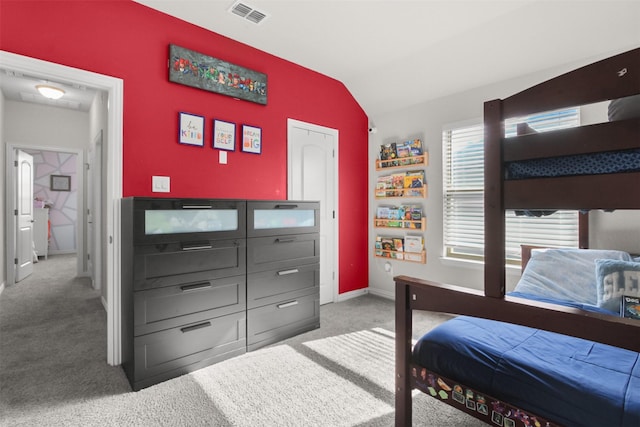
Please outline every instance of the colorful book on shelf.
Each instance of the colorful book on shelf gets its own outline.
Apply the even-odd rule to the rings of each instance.
[[[423,249],[423,240],[422,236],[412,236],[408,235],[404,237],[404,251],[410,253],[421,253]]]
[[[393,238],[383,237],[381,238],[382,252],[382,256],[385,257],[391,257],[391,251],[394,251],[394,247]]]
[[[388,144],[381,145],[380,158],[381,162],[381,167],[390,167],[398,165],[397,160],[396,143],[392,143]]]
[[[399,197],[403,196],[404,194],[404,190],[403,192],[406,173],[397,173],[392,175],[392,179],[393,189],[396,189],[393,193],[394,196]]]
[[[388,219],[390,214],[390,209],[394,208],[390,206],[378,206],[376,210],[376,218],[381,219]]]
[[[405,176],[404,183],[405,189],[405,196],[412,197],[418,197],[423,195],[424,182],[425,180],[424,175],[424,171],[414,171],[412,172],[408,172]]]
[[[421,222],[422,218],[422,206],[412,205],[407,207],[405,211],[405,219],[406,219],[404,227],[407,228],[419,229],[422,228]]]
[[[410,150],[411,156],[420,156],[424,154],[422,145],[422,141],[419,139],[415,139],[411,141],[410,142]],[[420,158],[420,162],[423,162],[422,158],[421,160]]]
[[[382,248],[382,240],[380,236],[378,236],[376,237],[375,246],[375,253],[377,256],[381,256],[383,255]]]
[[[399,166],[409,165],[413,164],[411,158],[410,160],[411,154],[411,141],[404,141],[406,142],[396,143],[396,149]]]

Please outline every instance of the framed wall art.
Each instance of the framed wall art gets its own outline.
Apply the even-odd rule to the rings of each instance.
[[[267,101],[267,75],[263,73],[249,69],[175,45],[169,45],[169,81],[232,97],[265,105]]]
[[[204,146],[204,123],[205,121],[203,116],[196,115],[188,113],[180,112],[179,115],[179,143],[183,144],[199,146]]]
[[[235,135],[236,127],[235,123],[218,120],[214,119],[213,124],[213,148],[231,151],[235,151],[235,142],[236,138]]]
[[[261,153],[261,147],[262,131],[260,127],[258,127],[247,125],[242,125],[242,151],[250,153],[259,154]]]
[[[55,191],[71,191],[71,177],[66,175],[50,175],[50,190]]]

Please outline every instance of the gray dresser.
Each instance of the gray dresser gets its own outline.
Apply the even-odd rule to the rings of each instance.
[[[137,390],[263,346],[319,326],[319,281],[318,202],[256,202],[240,200],[139,198],[124,198],[122,202],[122,343],[123,367],[133,389]]]
[[[320,326],[319,313],[319,204],[315,202],[270,201],[247,201],[247,342],[249,351]]]

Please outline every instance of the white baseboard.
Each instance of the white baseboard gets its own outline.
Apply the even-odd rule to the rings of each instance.
[[[395,293],[378,289],[373,288],[369,287],[371,288],[368,288],[369,292],[373,295],[379,296],[387,299],[394,300],[395,300]]]
[[[62,255],[73,254],[77,254],[77,252],[75,249],[61,250],[51,250],[51,248],[48,252],[48,255]]]
[[[337,302],[341,302],[344,301],[364,295],[368,293],[368,288],[363,288],[365,289],[362,289],[346,292],[338,295],[337,300]]]

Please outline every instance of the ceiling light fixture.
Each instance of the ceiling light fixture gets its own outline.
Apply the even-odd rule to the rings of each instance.
[[[47,85],[36,85],[36,89],[38,90],[40,94],[49,99],[53,99],[55,100],[61,98],[65,93],[65,91],[59,88],[53,86]]]

